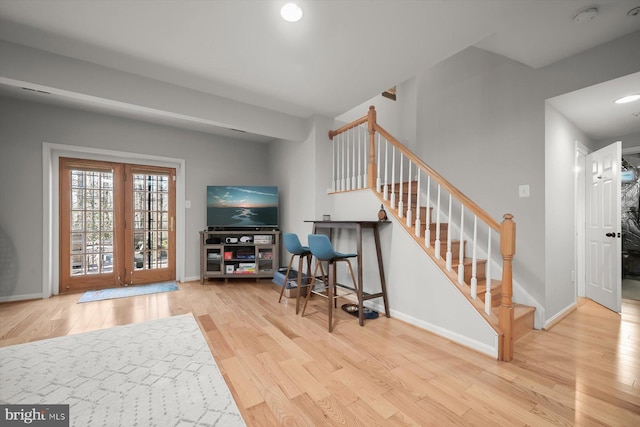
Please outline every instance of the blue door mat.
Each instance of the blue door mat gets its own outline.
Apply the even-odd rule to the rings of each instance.
[[[152,284],[136,286],[122,287],[87,291],[80,299],[77,303],[81,303],[111,299],[124,298],[128,297],[152,294],[156,293],[169,292],[179,290],[176,281],[170,281],[168,282],[164,282]]]

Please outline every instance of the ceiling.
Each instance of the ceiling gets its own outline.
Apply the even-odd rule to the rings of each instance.
[[[550,1],[528,0],[298,0],[304,14],[300,22],[294,24],[283,21],[278,14],[284,0],[168,0],[164,1],[120,0],[0,0],[0,39],[172,84],[188,89],[301,118],[317,115],[335,117],[343,113],[469,46],[474,46],[503,55],[535,68],[544,66],[640,29],[640,16],[630,16],[626,12],[640,5],[640,0],[564,0]],[[214,133],[236,136],[238,132],[203,121],[157,115],[112,105],[83,103],[80,108],[93,109]],[[46,97],[13,88],[6,82],[0,86],[0,93],[77,106],[78,98]],[[598,7],[599,15],[590,22],[575,23],[572,19],[577,13],[591,7]],[[244,139],[267,140],[260,135],[242,134]]]
[[[633,74],[556,97],[549,100],[551,104],[576,126],[592,139],[596,141],[603,140],[612,137],[618,137],[640,133],[640,101],[624,104],[615,104],[614,100],[633,93],[640,93],[640,71]]]

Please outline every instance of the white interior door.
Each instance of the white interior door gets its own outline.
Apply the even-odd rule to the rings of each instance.
[[[586,297],[616,312],[621,312],[621,184],[620,177],[621,155],[621,142],[616,142],[587,156],[586,161],[586,276]]]

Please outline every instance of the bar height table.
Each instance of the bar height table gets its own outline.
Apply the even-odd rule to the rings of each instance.
[[[356,233],[357,251],[356,250],[358,260],[357,273],[358,288],[357,292],[359,321],[360,326],[364,326],[363,302],[372,299],[382,297],[384,305],[385,313],[386,317],[390,318],[387,295],[385,277],[379,235],[379,224],[391,223],[388,221],[328,220],[308,220],[304,222],[309,222],[313,223],[313,232],[315,235],[318,230],[325,229],[329,230],[331,239],[333,229],[354,229]],[[362,229],[370,229],[373,231],[379,272],[381,284],[381,292],[369,294],[363,294],[363,287]]]

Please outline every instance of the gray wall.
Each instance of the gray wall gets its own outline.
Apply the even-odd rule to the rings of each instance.
[[[560,167],[550,167],[546,169],[545,183],[546,181],[545,202],[547,208],[545,214],[545,241],[555,243],[547,246],[545,253],[546,276],[547,280],[545,290],[545,308],[548,315],[546,320],[573,307],[577,293],[577,272],[572,275],[575,265],[576,250],[575,245],[575,238],[567,238],[557,239],[556,236],[565,236],[567,229],[571,231],[573,237],[576,229],[575,200],[574,196],[576,175],[574,168],[577,142],[593,150],[594,144],[586,135],[547,102],[545,112],[546,136],[545,163],[549,165],[556,164]]]
[[[543,266],[544,242],[543,226],[544,206],[544,128],[537,129],[535,123],[544,124],[544,98],[540,98],[540,106],[524,100],[528,96],[539,95],[531,82],[535,71],[524,65],[495,54],[475,48],[469,48],[420,75],[417,84],[418,112],[417,139],[419,156],[500,222],[505,213],[513,213],[517,226],[517,245],[513,271],[537,301],[544,302],[544,270]],[[518,186],[522,184],[529,184],[531,197],[518,199]]]
[[[469,48],[417,76],[417,135],[418,153],[425,162],[436,169],[496,218],[507,212],[513,213],[517,224],[517,243],[514,271],[515,278],[540,304],[547,305],[553,301],[546,314],[549,319],[576,300],[569,274],[574,264],[573,251],[564,252],[555,260],[552,269],[545,261],[545,253],[555,253],[554,247],[573,247],[574,231],[571,227],[563,228],[562,233],[550,235],[546,232],[548,221],[557,221],[556,207],[547,205],[546,201],[573,200],[573,187],[569,184],[555,185],[557,177],[566,176],[573,167],[573,156],[554,157],[544,154],[554,150],[553,141],[545,140],[545,99],[635,72],[640,69],[640,56],[636,53],[640,40],[640,31],[617,40],[540,69],[532,69],[512,60],[475,48]],[[518,198],[519,184],[530,184],[531,198]],[[563,205],[562,217],[573,217],[573,207]],[[545,215],[554,211],[556,215]]]
[[[191,201],[191,209],[185,209],[185,276],[193,278],[199,276],[199,231],[206,227],[206,184],[270,185],[270,170],[267,159],[268,145],[226,138],[76,110],[0,97],[0,269],[0,297],[40,294],[42,290],[43,260],[43,173],[42,146],[43,142],[80,146],[185,159],[186,199]]]

